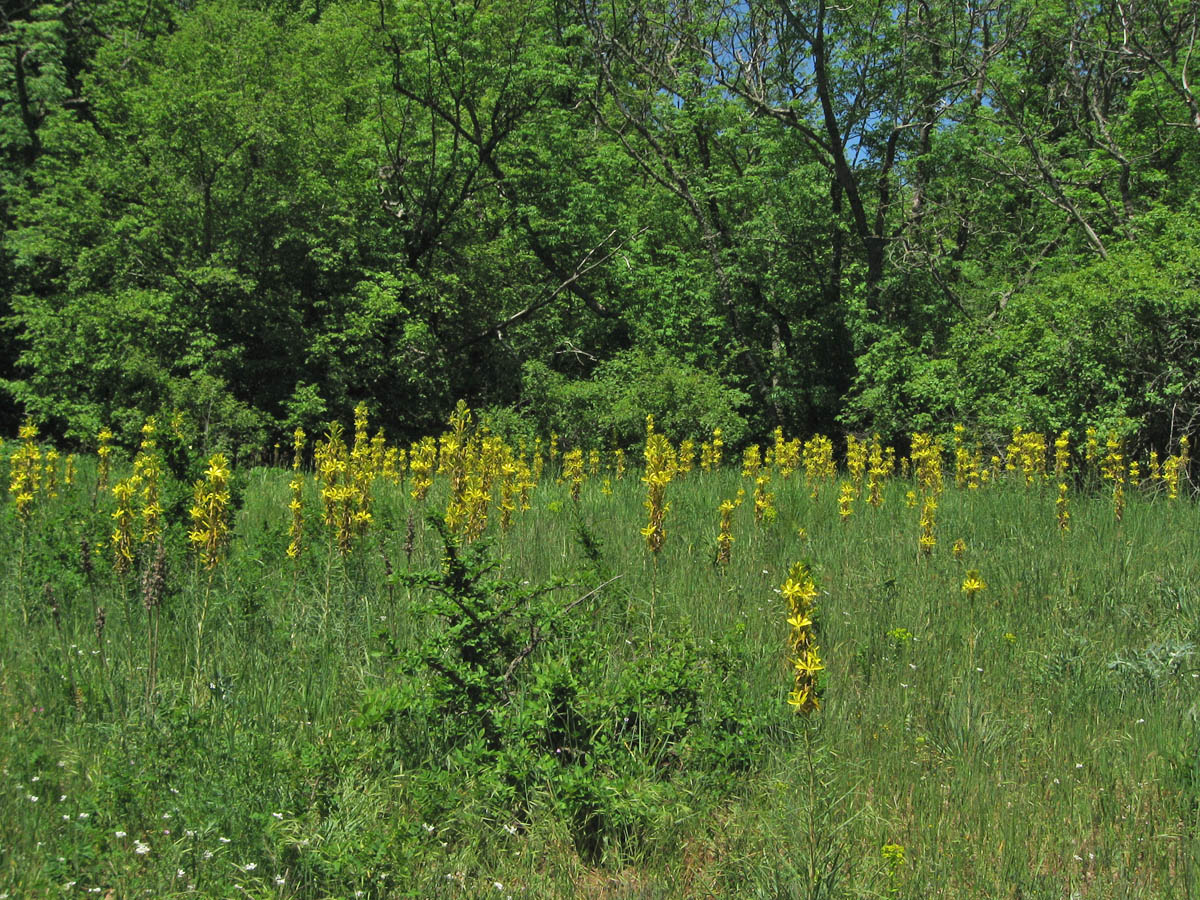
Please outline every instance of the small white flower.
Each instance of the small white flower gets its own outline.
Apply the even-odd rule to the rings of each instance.
[[[119,838],[123,838],[127,836],[126,832],[122,830],[118,830],[114,832],[115,837]]]
[[[196,834],[195,830],[187,829],[189,830],[185,830],[185,836],[189,838],[193,838]]]
[[[251,862],[246,864],[243,868],[244,871],[254,871],[257,867],[257,863]]]
[[[285,878],[281,875],[277,875],[274,879],[274,883],[279,886],[285,885]]]
[[[145,855],[149,853],[150,849],[149,845],[140,841],[135,840],[135,853],[139,855]]]
[[[1083,763],[1076,763],[1075,766],[1076,769],[1081,769],[1085,766],[1084,765]]]
[[[63,821],[70,821],[70,816],[66,814],[63,814],[61,818],[62,818]]]
[[[39,798],[38,796],[32,794],[28,796],[29,801],[34,803],[38,802]]]
[[[31,782],[36,782],[40,781],[40,776],[35,775],[31,778]]]
[[[496,890],[501,891],[504,889],[504,885],[498,881],[493,882],[493,886]]]
[[[1135,724],[1144,724],[1146,720],[1143,718],[1139,718],[1136,722]]]
[[[283,814],[279,812],[273,812],[272,815],[275,819],[280,820],[284,819],[283,818]]]
[[[170,813],[169,812],[162,815],[162,819],[167,820],[171,818],[172,817]]]
[[[220,843],[225,844],[230,844],[231,840],[223,836],[219,836],[218,839]]]
[[[178,868],[180,869],[177,869],[177,878],[181,878],[185,877],[185,872],[182,868]]]
[[[66,799],[66,795],[64,794],[59,796],[59,802],[64,802]]]
[[[213,853],[210,849],[209,851],[205,851],[203,855],[203,859],[208,860],[213,857]]]
[[[78,819],[83,820],[90,818],[90,813],[86,812],[82,812],[78,814]]]

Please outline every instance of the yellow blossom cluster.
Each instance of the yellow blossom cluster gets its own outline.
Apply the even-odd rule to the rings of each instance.
[[[214,569],[222,559],[227,545],[229,530],[229,506],[230,502],[229,483],[230,474],[228,461],[223,454],[218,453],[211,457],[203,479],[197,480],[194,487],[194,501],[190,511],[193,526],[188,535],[193,548],[197,553],[203,567],[209,570]]]
[[[646,439],[644,451],[645,467],[642,481],[647,485],[647,497],[644,504],[648,514],[648,523],[641,533],[646,540],[648,549],[657,555],[665,541],[666,533],[664,524],[666,515],[670,507],[666,500],[666,488],[676,474],[677,464],[676,452],[664,434],[654,431],[654,420],[651,414],[646,421]]]
[[[29,420],[19,428],[18,435],[22,443],[10,459],[10,493],[13,497],[17,517],[24,525],[31,517],[34,500],[39,490],[41,479],[41,452],[37,444],[37,428]]]
[[[798,712],[808,714],[820,709],[820,692],[818,673],[824,669],[816,641],[814,621],[817,588],[806,565],[798,561],[791,568],[787,579],[780,589],[788,607],[789,643],[790,659],[793,670],[793,688],[788,697],[788,703]]]

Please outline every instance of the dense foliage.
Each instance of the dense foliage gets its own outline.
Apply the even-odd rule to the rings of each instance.
[[[185,409],[211,443],[268,447],[285,427],[313,425],[366,399],[401,437],[427,432],[464,396],[515,428],[560,427],[619,385],[622,404],[589,440],[633,437],[644,412],[670,413],[676,389],[699,391],[730,435],[856,427],[891,433],[967,419],[983,429],[1097,424],[1163,447],[1196,422],[1200,299],[1195,252],[1200,164],[1200,99],[1192,86],[1200,8],[1191,0],[993,0],[968,6],[889,0],[851,5],[587,0],[193,0],[17,0],[0,11],[0,319],[1,423],[9,434],[24,411],[69,440],[90,441],[102,424],[115,424],[128,442],[147,413]]]

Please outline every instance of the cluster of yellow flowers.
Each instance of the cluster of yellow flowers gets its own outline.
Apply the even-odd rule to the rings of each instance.
[[[833,443],[829,438],[817,434],[803,445],[802,461],[805,471],[806,483],[810,490],[812,499],[818,499],[821,484],[827,482],[832,484],[837,475],[837,470],[833,457]]]
[[[1055,502],[1056,514],[1057,521],[1060,531],[1065,532],[1070,530],[1070,517],[1068,493],[1068,486],[1066,482],[1060,482],[1058,496]]]
[[[469,433],[470,411],[463,405],[451,419],[452,433],[443,436],[443,448],[452,454],[444,466],[451,479],[451,490],[444,519],[448,530],[470,542],[479,538],[486,530],[494,491],[498,488],[502,530],[508,531],[519,502],[521,509],[530,509],[530,493],[536,483],[524,454],[518,456],[508,444],[485,428]],[[564,455],[564,473],[572,478],[572,494],[576,497],[586,477],[582,452],[576,449]]]
[[[1061,481],[1070,470],[1071,455],[1070,446],[1070,431],[1064,429],[1056,439],[1054,444],[1055,450],[1055,457],[1054,470],[1055,478]]]
[[[742,469],[742,477],[747,478],[756,478],[763,464],[760,448],[758,444],[749,445],[743,452]]]
[[[307,436],[301,427],[297,427],[293,434],[293,451],[292,476],[289,482],[291,497],[289,504],[291,519],[289,527],[289,542],[286,553],[290,559],[299,559],[303,552],[304,542],[303,496],[304,476],[302,470],[303,454]]]
[[[162,471],[162,459],[158,452],[156,439],[157,425],[156,417],[150,416],[142,427],[142,442],[133,463],[133,472],[132,479],[141,485],[141,501],[140,516],[142,524],[141,542],[145,544],[155,544],[161,536],[163,510],[160,500],[160,479]]]
[[[97,492],[103,492],[107,490],[111,469],[111,457],[112,451],[111,442],[114,436],[112,431],[107,428],[101,428],[97,436],[98,445],[97,450],[98,463],[97,476]]]
[[[424,437],[418,442],[412,444],[409,453],[409,466],[412,476],[411,498],[415,501],[420,502],[424,500],[433,483],[433,477],[437,462],[437,444],[433,437]]]
[[[838,499],[838,506],[839,516],[843,524],[847,523],[851,517],[853,512],[853,502],[856,496],[856,492],[855,485],[850,481],[842,482]]]
[[[564,453],[563,458],[562,474],[564,479],[570,482],[570,489],[572,500],[577,503],[580,499],[582,486],[586,477],[584,467],[583,453],[581,449],[575,448]]]
[[[936,545],[936,512],[938,507],[937,496],[932,493],[925,495],[923,503],[919,522],[920,530],[918,545],[920,553],[926,556],[930,555]]]
[[[676,477],[683,478],[693,470],[696,453],[694,441],[690,439],[684,439],[679,445],[677,452],[677,456]]]
[[[1168,488],[1168,498],[1172,500],[1177,499],[1179,487],[1180,473],[1188,470],[1190,459],[1190,445],[1189,438],[1185,435],[1180,438],[1180,449],[1178,454],[1170,457],[1163,463],[1163,473],[1162,477]]]
[[[799,561],[791,566],[788,578],[781,587],[781,592],[788,605],[789,645],[794,680],[793,688],[788,697],[788,703],[798,712],[807,714],[820,709],[820,693],[817,674],[824,669],[816,641],[814,627],[815,601],[818,592],[808,568]]]
[[[360,470],[369,463],[369,454],[364,452],[356,439],[356,453],[352,453],[344,439],[342,426],[336,422],[331,424],[324,440],[318,441],[314,449],[314,460],[319,481],[323,512],[322,521],[334,536],[339,553],[345,555],[351,552],[355,538],[365,534],[371,520],[369,489],[373,477]],[[356,432],[361,435],[365,429],[357,428]]]
[[[644,504],[648,514],[648,524],[641,532],[651,552],[657,554],[664,544],[666,535],[664,524],[669,505],[666,500],[666,488],[677,472],[677,455],[665,435],[655,431],[653,416],[649,414],[646,421],[646,439],[644,452],[645,466],[643,480],[647,486],[647,498]]]
[[[846,463],[848,472],[855,488],[855,496],[858,496],[858,488],[861,484],[866,470],[869,452],[868,445],[864,442],[857,439],[852,435],[848,435],[847,440]]]
[[[895,452],[893,447],[886,448],[886,452],[881,445],[878,435],[873,435],[868,460],[868,502],[877,510],[883,503],[882,483],[893,473],[895,462]]]
[[[229,532],[229,516],[228,509],[230,501],[229,484],[230,473],[226,457],[219,453],[211,457],[203,479],[197,480],[194,487],[194,502],[190,510],[193,527],[189,534],[189,539],[203,566],[210,571],[215,568],[224,556]]]
[[[754,512],[756,524],[771,523],[777,518],[777,510],[774,504],[775,495],[769,488],[771,478],[769,470],[764,470],[757,477],[755,481],[754,502]]]
[[[19,428],[18,435],[22,443],[10,460],[10,493],[13,497],[17,515],[24,526],[31,517],[34,500],[39,490],[41,479],[41,453],[37,444],[37,428],[29,420]]]
[[[797,438],[785,441],[782,427],[776,427],[774,434],[774,444],[772,450],[774,464],[782,478],[786,480],[800,467],[802,455],[801,441]]]
[[[1037,432],[1025,431],[1019,426],[1014,428],[1011,441],[1006,451],[1005,469],[1009,471],[1020,471],[1023,475],[1027,486],[1032,486],[1035,480],[1047,478],[1046,463],[1047,445],[1045,436]]]
[[[1119,521],[1123,518],[1123,513],[1125,504],[1124,487],[1126,476],[1125,458],[1120,440],[1115,434],[1110,434],[1106,442],[1106,452],[1101,462],[1101,476],[1104,481],[1111,483],[1113,509],[1115,518]]]
[[[739,489],[734,500],[723,500],[719,506],[720,518],[719,534],[716,540],[717,546],[716,562],[722,566],[726,566],[730,563],[732,546],[734,540],[732,532],[733,516],[735,510],[743,501],[745,493],[744,489]]]
[[[700,454],[700,465],[702,471],[709,472],[717,469],[721,466],[724,443],[722,436],[722,429],[718,427],[713,429],[711,441],[702,442]]]
[[[114,567],[118,574],[124,574],[132,565],[134,558],[134,548],[133,525],[135,515],[133,507],[133,499],[137,485],[133,478],[117,481],[112,490],[117,506],[112,516],[116,524],[111,537],[114,553]]]
[[[930,434],[918,432],[912,435],[910,457],[914,474],[923,493],[936,495],[941,492],[943,486],[942,467],[942,445],[940,439],[934,439]]]

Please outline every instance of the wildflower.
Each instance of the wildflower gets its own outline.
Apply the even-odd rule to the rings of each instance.
[[[717,553],[716,560],[718,564],[724,566],[729,564],[731,557],[731,550],[733,541],[732,528],[733,515],[735,510],[742,502],[745,491],[740,488],[735,500],[723,500],[719,507],[720,517],[720,528],[717,540]]]
[[[929,555],[936,544],[936,533],[935,535],[937,502],[933,495],[927,496],[923,505],[920,520],[920,526],[919,549],[922,555]]]
[[[814,630],[815,600],[818,592],[807,566],[798,562],[792,566],[787,579],[781,587],[780,592],[788,603],[789,644],[794,675],[793,688],[788,697],[788,702],[796,711],[807,714],[820,709],[818,673],[824,669],[815,640]]]
[[[134,849],[136,854],[141,855],[147,855],[150,851],[150,846],[146,843],[136,839]]]
[[[156,544],[161,534],[163,509],[161,505],[159,483],[162,470],[162,460],[157,450],[157,445],[154,435],[157,430],[157,420],[152,416],[147,419],[142,428],[142,441],[133,465],[133,477],[128,481],[134,481],[141,486],[141,506],[139,512],[142,523],[140,541],[145,544]]]
[[[760,525],[765,522],[769,524],[777,518],[777,511],[774,505],[775,494],[767,489],[771,480],[769,471],[765,471],[756,478],[755,484],[754,501],[755,521]]]
[[[218,453],[211,457],[204,478],[194,484],[194,503],[190,510],[194,528],[189,532],[189,538],[204,567],[210,570],[217,566],[224,554],[229,531],[228,510],[230,499],[228,484],[230,473],[227,460],[223,454]]]
[[[114,567],[119,575],[129,570],[134,560],[134,544],[133,529],[134,513],[132,499],[140,482],[140,476],[134,475],[129,478],[119,482],[113,487],[112,491],[117,503],[117,510],[111,515],[117,524],[111,537],[114,553]]]
[[[963,538],[959,537],[954,543],[952,547],[952,553],[955,559],[961,559],[965,553],[967,548],[966,544]]]
[[[802,454],[802,461],[805,471],[806,483],[814,500],[818,498],[821,485],[827,482],[831,484],[836,477],[836,467],[833,460],[833,445],[830,439],[822,435],[816,435],[804,444]]]
[[[665,436],[654,431],[653,416],[647,416],[645,454],[646,465],[642,480],[647,484],[647,497],[645,504],[649,518],[647,526],[641,531],[651,552],[657,554],[663,545],[666,534],[663,524],[670,505],[665,500],[667,486],[677,472],[677,459],[675,451]]]
[[[981,591],[986,589],[987,585],[980,576],[978,570],[969,569],[962,585],[962,590],[968,597],[972,599]]]
[[[843,523],[847,522],[851,516],[853,511],[853,503],[856,492],[855,486],[851,482],[847,481],[842,483],[838,500],[838,507],[840,519]]]
[[[32,505],[41,485],[41,454],[36,443],[38,429],[28,420],[17,430],[22,443],[10,459],[10,492],[13,496],[16,514],[24,528],[32,514]]]

